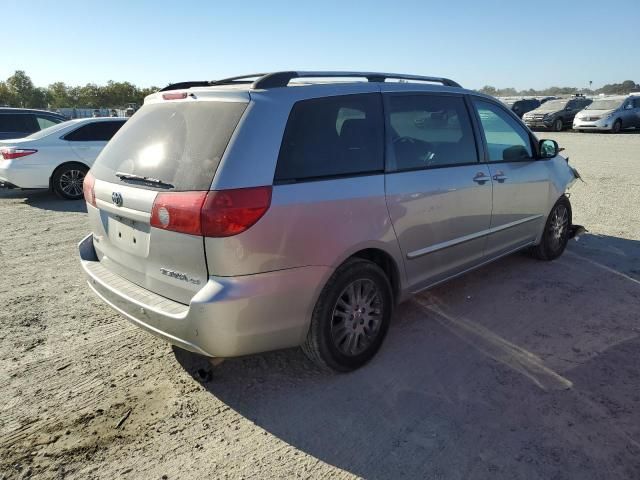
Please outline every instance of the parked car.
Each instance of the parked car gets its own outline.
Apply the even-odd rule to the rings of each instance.
[[[526,113],[523,117],[525,124],[532,129],[539,128],[550,129],[559,132],[566,128],[571,128],[575,115],[580,111],[592,103],[591,99],[581,96],[568,99],[551,100],[545,103],[531,112]]]
[[[85,118],[60,123],[21,139],[12,139],[0,141],[0,187],[30,189],[49,188],[64,199],[79,199],[83,197],[82,185],[85,175],[102,149],[125,122],[126,118]]]
[[[537,257],[549,261],[561,255],[572,232],[571,206],[564,192],[577,176],[552,140],[538,141],[514,113],[492,97],[464,89],[449,79],[406,75],[358,72],[280,72],[259,76],[241,77],[213,82],[185,82],[148,96],[144,104],[100,154],[84,182],[91,233],[79,245],[81,263],[93,292],[135,324],[184,349],[212,357],[230,357],[301,345],[308,356],[323,367],[343,372],[361,366],[377,352],[388,329],[394,305],[413,294],[516,251],[528,248]],[[345,83],[312,82],[325,77],[337,77]]]
[[[36,132],[67,120],[64,116],[51,112],[39,110],[16,108],[0,108],[0,140],[11,138],[21,138]]]
[[[598,98],[575,117],[573,123],[573,128],[581,132],[590,130],[601,131],[609,131],[613,133],[617,133],[623,130],[631,127],[640,128],[640,96],[633,95],[621,96]]]
[[[503,102],[520,118],[522,118],[524,114],[539,107],[541,103],[536,99],[521,99],[519,100],[504,100]]]

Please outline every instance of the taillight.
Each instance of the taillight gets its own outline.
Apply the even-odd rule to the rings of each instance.
[[[270,186],[216,191],[209,192],[202,208],[202,223],[203,235],[209,237],[224,237],[236,235],[246,230],[257,222],[266,212],[270,206],[272,189]]]
[[[5,160],[15,159],[30,155],[35,153],[38,151],[35,149],[24,149],[13,147],[6,147],[1,149],[0,148],[0,153]]]
[[[151,218],[150,223],[152,227],[184,233],[196,235],[202,235],[200,216],[200,212],[204,201],[208,192],[176,192],[174,193],[159,193],[156,197],[152,209]]]
[[[267,211],[271,202],[271,186],[204,192],[189,192],[159,193],[154,201],[151,217],[151,226],[158,228],[184,233],[209,237],[224,237],[236,235],[246,230],[256,223]]]
[[[95,207],[96,207],[95,190],[94,188],[95,184],[95,178],[90,170],[85,176],[83,183],[83,190],[85,201]]]

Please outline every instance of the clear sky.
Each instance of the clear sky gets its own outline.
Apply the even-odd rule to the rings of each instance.
[[[0,0],[0,79],[4,79],[18,69],[25,70],[38,87],[60,80],[72,85],[126,80],[143,87],[187,80],[208,80],[236,74],[293,69],[371,70],[447,76],[472,89],[488,84],[498,87],[541,88],[554,85],[584,87],[592,80],[594,88],[628,79],[640,82],[640,0],[621,2],[582,0],[520,0],[356,1],[340,0],[291,1],[139,0]]]

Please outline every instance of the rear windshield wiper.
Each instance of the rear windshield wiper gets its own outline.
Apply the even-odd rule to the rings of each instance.
[[[125,181],[137,181],[154,185],[164,188],[170,189],[175,188],[172,184],[163,181],[159,179],[133,174],[118,172],[114,173],[120,180]]]

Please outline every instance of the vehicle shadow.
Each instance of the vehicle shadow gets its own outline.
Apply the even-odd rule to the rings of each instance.
[[[35,208],[52,211],[61,212],[82,212],[86,213],[86,205],[84,200],[64,200],[55,195],[54,193],[46,190],[0,190],[0,202],[4,199],[22,199],[23,203]]]
[[[326,463],[365,478],[465,478],[640,478],[640,410],[637,406],[640,377],[630,369],[640,361],[640,341],[637,314],[640,309],[640,283],[613,270],[618,263],[608,257],[638,255],[639,241],[585,235],[579,244],[572,243],[568,253],[556,262],[539,262],[522,255],[514,255],[420,295],[398,307],[383,349],[366,367],[348,374],[334,375],[318,371],[298,349],[227,360],[214,368],[205,358],[174,348],[177,361],[208,391],[243,416],[281,440]],[[603,259],[592,254],[601,251]]]

